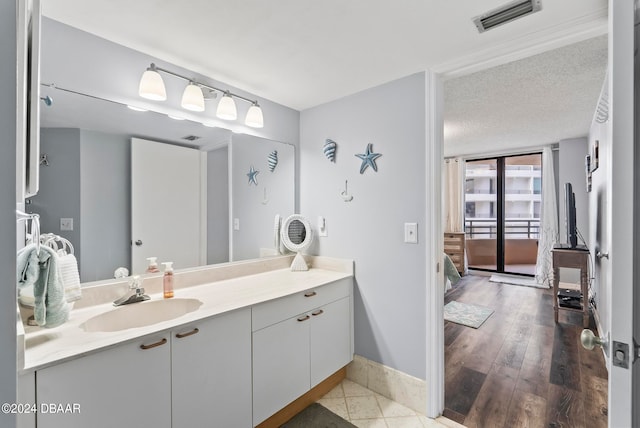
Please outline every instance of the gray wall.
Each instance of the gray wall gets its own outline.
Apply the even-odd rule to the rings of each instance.
[[[229,200],[228,157],[229,153],[228,146],[210,151],[207,155],[207,263],[211,264],[225,262],[229,262]]]
[[[167,112],[175,111],[184,116],[188,114],[179,104],[184,88],[184,80],[168,77],[164,78],[168,100],[161,103],[146,100],[138,96],[139,78],[152,61],[158,66],[186,76],[192,77],[217,87],[221,87],[252,99],[256,97],[239,89],[213,80],[145,54],[47,18],[43,18],[42,64],[42,82],[54,82],[58,86],[129,104]],[[212,114],[210,120],[225,128],[231,128],[236,132],[243,132],[297,145],[299,137],[299,112],[260,97],[259,102],[264,114],[265,127],[260,130],[244,126],[241,121],[221,121]],[[243,118],[250,104],[243,102],[237,102],[238,117]]]
[[[54,128],[42,128],[41,133],[41,152],[48,155],[49,166],[41,166],[40,191],[32,199],[30,209],[41,214],[41,232],[55,233],[67,239],[72,243],[79,266],[81,282],[85,282],[111,278],[115,269],[121,266],[130,267],[130,141],[128,137],[78,129]],[[60,218],[73,218],[74,231],[60,231]]]
[[[16,223],[15,219],[16,185],[16,80],[17,45],[16,36],[16,1],[0,1],[0,8],[0,77],[0,130],[0,201],[0,269],[0,281],[3,285],[0,289],[0,402],[12,403],[16,401],[16,258]],[[15,426],[16,416],[0,413],[0,426],[7,427]]]
[[[419,73],[301,112],[300,165],[300,199],[301,213],[308,217],[315,229],[318,216],[326,216],[328,237],[316,238],[313,250],[317,254],[355,259],[356,273],[355,309],[355,352],[360,355],[422,379],[426,379],[426,243],[408,244],[403,243],[405,222],[417,222],[420,237],[428,227],[425,223],[426,189],[425,167],[426,115],[424,73]],[[359,172],[361,161],[354,154],[363,153],[368,143],[372,143],[374,151],[383,154],[377,161],[378,173],[369,168],[361,176]],[[331,163],[323,154],[323,144],[328,137],[338,143],[336,163]],[[345,203],[340,196],[345,180],[349,181],[349,191],[355,199]]]
[[[231,170],[232,198],[232,220],[238,218],[241,229],[232,231],[232,261],[259,257],[261,248],[274,248],[274,216],[278,214],[284,219],[295,212],[294,191],[295,187],[294,178],[294,147],[280,142],[258,138],[246,135],[233,135],[231,144],[232,162]],[[268,156],[274,150],[278,151],[278,164],[272,173],[268,168]],[[258,185],[249,184],[247,173],[252,165],[259,172],[256,178]],[[267,203],[265,203],[265,188],[267,193]]]
[[[67,239],[74,245],[80,265],[81,261],[82,246],[80,237],[82,226],[81,222],[80,189],[81,184],[80,161],[80,130],[74,129],[58,128],[60,129],[41,129],[41,154],[47,154],[49,165],[41,165],[40,172],[40,189],[37,195],[31,198],[32,203],[28,209],[40,214],[42,233],[55,233]],[[73,218],[74,224],[74,231],[60,231],[60,218]]]
[[[81,235],[80,239],[82,263],[80,263],[80,273],[82,282],[112,278],[115,269],[121,266],[130,268],[131,254],[131,225],[130,214],[131,210],[130,173],[130,140],[127,136],[107,134],[98,132],[81,130],[80,135],[81,144],[80,149],[80,169]]]
[[[576,223],[579,231],[587,242],[588,246],[589,238],[589,211],[588,194],[586,190],[585,156],[589,153],[588,148],[588,141],[585,136],[584,138],[579,138],[560,140],[559,145],[558,194],[559,226],[559,232],[560,242],[567,243],[566,228],[565,223],[566,219],[564,193],[564,185],[568,182],[572,184],[573,191],[575,195],[576,213]],[[561,269],[561,281],[565,282],[580,283],[580,278],[579,271],[574,269]],[[582,240],[578,237],[579,244],[583,244]]]

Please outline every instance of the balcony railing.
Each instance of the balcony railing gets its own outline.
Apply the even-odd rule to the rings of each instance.
[[[505,237],[510,238],[535,239],[539,239],[540,219],[531,219],[509,218],[505,220]],[[485,238],[497,238],[497,223],[495,219],[475,219],[469,218],[465,220],[465,231],[468,239]]]

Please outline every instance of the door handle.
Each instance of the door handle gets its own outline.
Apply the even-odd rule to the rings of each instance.
[[[142,246],[143,244],[143,242],[139,239],[135,241],[135,245],[138,246]]]
[[[602,347],[606,349],[608,346],[608,338],[596,337],[592,331],[588,329],[583,329],[580,338],[582,346],[586,349],[591,351],[594,347],[598,346]]]

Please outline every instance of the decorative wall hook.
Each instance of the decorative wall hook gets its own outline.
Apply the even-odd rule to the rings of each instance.
[[[42,153],[40,157],[40,161],[39,163],[40,165],[49,166],[49,164],[48,157],[46,153]]]
[[[269,200],[267,196],[267,190],[265,186],[264,191],[264,193],[262,202],[260,202],[264,205],[268,204]]]
[[[348,193],[348,180],[345,180],[345,190],[341,192],[341,194],[340,195],[345,202],[349,202],[353,200],[353,196]]]

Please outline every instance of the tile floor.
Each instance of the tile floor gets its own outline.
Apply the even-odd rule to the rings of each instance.
[[[352,381],[345,379],[336,387],[320,399],[318,403],[360,428],[444,428],[462,425],[452,424],[444,424],[420,414],[415,411],[370,390]]]

